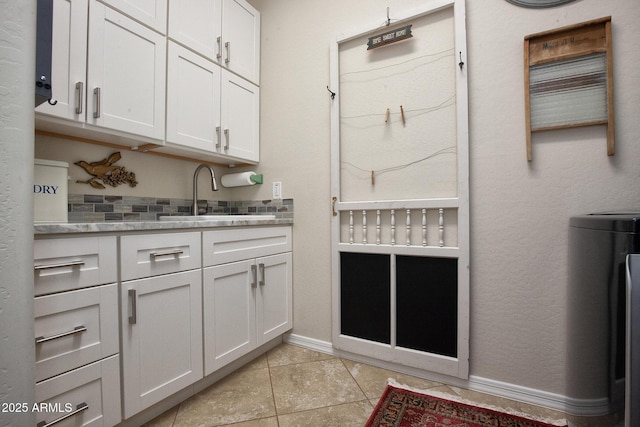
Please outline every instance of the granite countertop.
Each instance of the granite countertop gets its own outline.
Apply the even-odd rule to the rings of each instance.
[[[241,219],[237,218],[229,219],[203,220],[182,220],[177,216],[175,220],[161,221],[112,222],[90,223],[39,223],[34,225],[34,235],[55,234],[117,232],[165,230],[214,228],[219,227],[238,227],[272,225],[289,225],[293,224],[293,218],[259,219]]]

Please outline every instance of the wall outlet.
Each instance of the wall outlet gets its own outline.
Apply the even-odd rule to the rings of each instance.
[[[273,182],[272,191],[273,195],[272,198],[275,199],[281,199],[282,197],[282,183],[280,182]]]

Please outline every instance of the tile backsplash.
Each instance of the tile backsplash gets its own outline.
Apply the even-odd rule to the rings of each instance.
[[[96,222],[131,221],[156,221],[159,216],[174,215],[192,215],[192,199],[181,199],[146,197],[118,196],[79,194],[68,194],[68,221],[72,223]],[[203,200],[198,199],[200,209],[206,208],[208,214],[269,214],[274,215],[278,218],[293,218],[293,199],[237,201]]]

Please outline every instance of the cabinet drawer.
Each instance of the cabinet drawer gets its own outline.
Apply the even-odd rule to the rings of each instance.
[[[58,239],[43,239],[34,241],[34,278],[35,288],[34,292],[36,296],[113,282],[117,281],[117,258],[116,237],[112,236],[101,237]]]
[[[291,251],[292,244],[291,239],[291,226],[273,227],[251,228],[219,230],[203,232],[203,260],[204,266],[216,265],[280,253]]]
[[[170,233],[143,235],[129,235],[121,237],[121,269],[122,281],[193,269],[201,267],[201,240],[199,232],[190,232],[188,233]]]
[[[68,421],[59,425],[107,427],[117,424],[121,421],[119,359],[118,354],[108,358],[41,382],[36,384],[36,400],[42,409],[36,416],[36,422],[50,423],[55,420],[68,416]]]
[[[101,286],[51,295],[36,297],[34,303],[36,347],[36,381],[40,381],[98,360],[105,357],[118,353],[118,311],[117,284]]]

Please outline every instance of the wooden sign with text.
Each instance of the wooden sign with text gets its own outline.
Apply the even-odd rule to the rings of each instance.
[[[412,25],[410,23],[409,25],[380,34],[370,37],[369,38],[367,45],[368,46],[367,50],[370,50],[379,47],[388,45],[392,43],[407,39],[412,37],[411,29]]]

